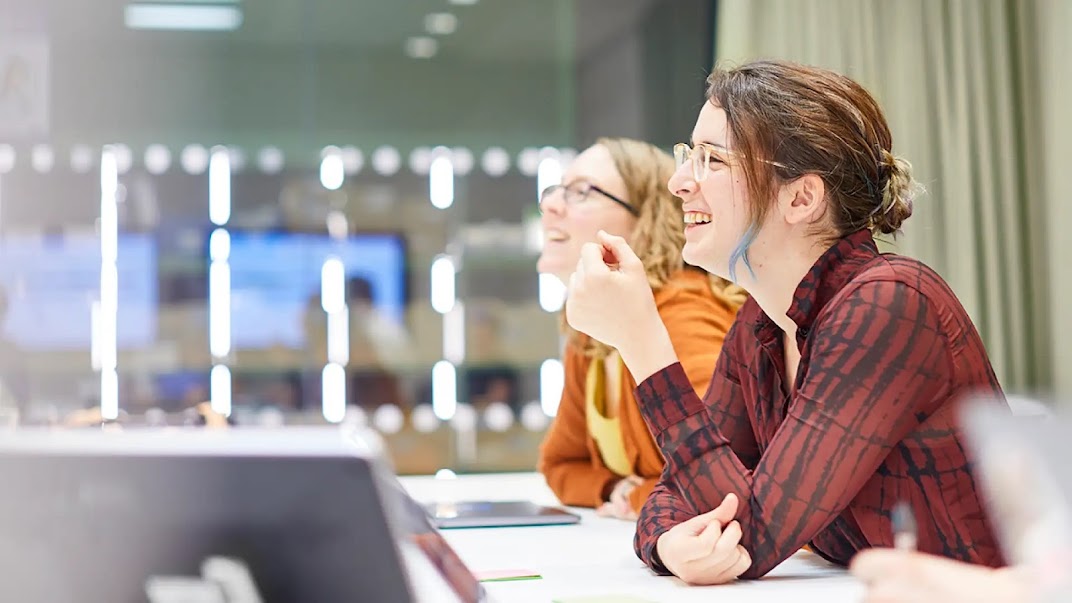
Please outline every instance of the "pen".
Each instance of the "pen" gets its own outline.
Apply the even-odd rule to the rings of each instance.
[[[911,509],[907,503],[903,502],[899,502],[895,506],[892,513],[892,526],[894,541],[894,548],[904,551],[912,551],[916,550],[917,544],[917,525]]]

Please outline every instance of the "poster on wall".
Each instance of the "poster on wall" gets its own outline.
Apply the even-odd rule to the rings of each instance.
[[[0,139],[40,138],[47,135],[49,127],[49,48],[47,38],[42,35],[0,33]]]

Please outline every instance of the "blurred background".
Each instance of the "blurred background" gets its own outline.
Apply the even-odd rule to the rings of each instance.
[[[208,406],[234,426],[367,422],[385,435],[398,472],[529,470],[562,388],[558,313],[564,293],[556,281],[538,277],[538,191],[556,181],[572,157],[599,136],[630,136],[666,147],[688,139],[712,64],[775,56],[831,67],[859,79],[877,95],[894,127],[895,152],[909,158],[928,190],[902,236],[886,248],[925,259],[949,280],[981,330],[1002,382],[1010,392],[1072,395],[1072,320],[1059,300],[1072,298],[1065,171],[1070,159],[1069,66],[1072,2],[1065,0],[96,0],[0,0],[0,406],[6,424],[100,425],[100,420],[159,425],[212,424]]]

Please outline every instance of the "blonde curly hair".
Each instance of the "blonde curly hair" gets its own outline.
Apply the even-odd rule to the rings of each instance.
[[[674,160],[668,153],[649,143],[626,138],[608,138],[599,138],[595,144],[606,148],[625,184],[627,201],[637,210],[637,220],[629,239],[630,245],[645,267],[651,287],[655,291],[666,285],[675,274],[685,268],[699,270],[684,263],[681,255],[684,244],[683,214],[681,203],[668,190],[667,183],[675,170]],[[715,297],[733,309],[739,308],[748,297],[744,289],[717,276],[709,275],[710,286]],[[602,360],[612,351],[610,347],[569,327],[562,312],[561,322],[570,344],[581,346],[589,357]]]

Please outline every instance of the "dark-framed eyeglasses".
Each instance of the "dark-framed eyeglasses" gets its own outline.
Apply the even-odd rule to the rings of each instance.
[[[539,198],[539,210],[543,213],[546,201],[561,191],[566,206],[573,206],[585,202],[594,191],[626,209],[634,216],[638,216],[639,212],[634,206],[596,185],[587,182],[579,181],[568,185],[560,184],[551,185],[544,189]]]

